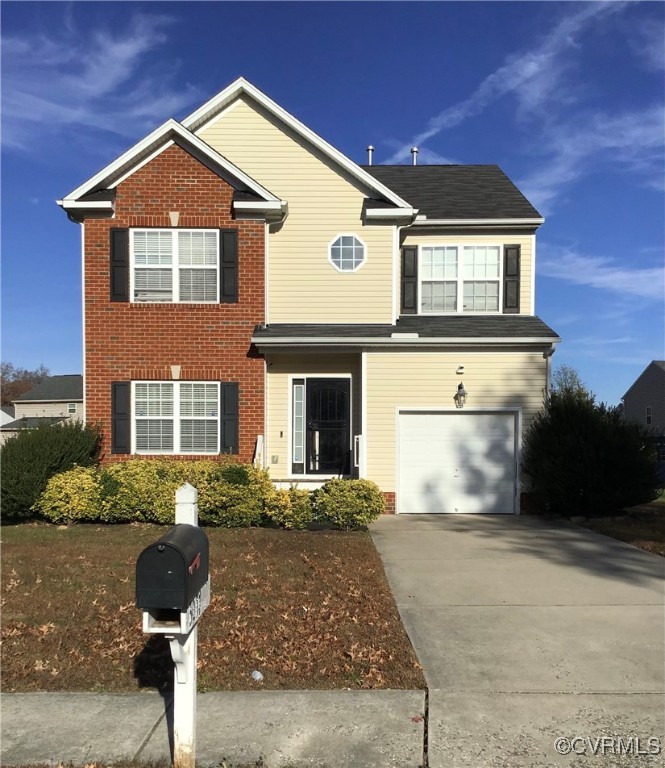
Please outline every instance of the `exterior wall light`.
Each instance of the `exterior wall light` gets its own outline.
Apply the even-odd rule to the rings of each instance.
[[[458,385],[457,391],[454,397],[455,404],[457,408],[463,408],[466,403],[468,393],[464,387],[463,382]]]

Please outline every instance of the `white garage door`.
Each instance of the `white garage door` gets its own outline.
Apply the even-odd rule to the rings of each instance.
[[[397,513],[514,513],[516,488],[516,413],[428,412],[410,412],[399,413]]]

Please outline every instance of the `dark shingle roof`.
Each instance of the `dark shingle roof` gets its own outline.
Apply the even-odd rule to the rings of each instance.
[[[468,219],[541,218],[537,211],[497,165],[373,165],[361,167],[430,219]]]
[[[15,431],[25,429],[34,429],[40,426],[50,426],[64,421],[66,417],[60,416],[55,417],[23,417],[19,419],[0,426],[0,431]]]
[[[270,324],[267,328],[257,327],[254,332],[254,339],[269,341],[274,338],[292,338],[296,339],[317,338],[347,338],[351,341],[355,338],[390,339],[394,333],[418,334],[420,338],[496,338],[497,340],[515,338],[526,340],[532,338],[557,340],[559,336],[539,318],[525,315],[459,316],[414,316],[401,316],[399,323],[395,325],[385,324]]]
[[[32,389],[16,398],[14,402],[33,401],[83,401],[83,376],[78,374],[76,375],[60,375],[52,376],[46,379]]]

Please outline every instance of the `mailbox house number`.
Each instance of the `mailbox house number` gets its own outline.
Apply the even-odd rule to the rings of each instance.
[[[210,580],[208,579],[201,589],[191,602],[187,610],[186,616],[185,625],[182,629],[183,633],[188,633],[196,624],[203,613],[210,604]]]

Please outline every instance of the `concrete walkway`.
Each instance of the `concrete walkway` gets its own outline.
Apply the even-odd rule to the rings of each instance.
[[[425,693],[421,691],[268,691],[264,692],[227,692],[199,694],[198,703],[196,765],[219,767],[225,758],[231,766],[252,765],[262,758],[267,768],[417,768],[423,764]],[[78,766],[97,761],[109,765],[118,760],[169,761],[168,707],[156,692],[121,695],[82,693],[37,693],[2,695],[2,766],[72,762]]]
[[[381,555],[401,616],[424,669],[429,688],[428,753],[430,768],[560,766],[663,766],[665,762],[665,630],[664,591],[665,559],[569,524],[536,518],[505,516],[423,516],[384,517],[372,526],[372,536]],[[581,740],[561,744],[573,752],[565,757],[555,750],[554,741],[561,737]],[[596,743],[600,737],[614,738],[615,742]],[[621,749],[633,753],[616,756]],[[623,748],[615,739],[623,737]]]

